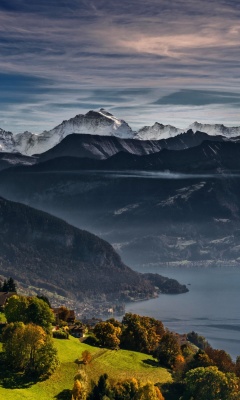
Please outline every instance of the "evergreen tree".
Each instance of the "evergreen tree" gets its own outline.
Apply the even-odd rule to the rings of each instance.
[[[2,286],[1,284],[0,291],[3,292],[16,292],[16,285],[12,277],[11,276],[8,280],[4,280],[4,282]]]
[[[88,398],[88,400],[98,400],[113,399],[113,392],[108,381],[108,375],[106,374],[104,374],[100,376],[97,386],[96,384],[93,389]]]

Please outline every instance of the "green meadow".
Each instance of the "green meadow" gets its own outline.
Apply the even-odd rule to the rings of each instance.
[[[131,351],[121,350],[109,350],[90,346],[80,342],[77,338],[70,337],[70,340],[53,339],[58,350],[60,364],[56,371],[45,381],[29,384],[24,387],[19,386],[14,382],[6,382],[0,375],[0,399],[9,400],[22,400],[26,399],[31,400],[49,400],[53,399],[62,400],[72,399],[70,393],[73,386],[73,379],[79,368],[84,368],[89,378],[89,382],[94,381],[96,382],[101,374],[108,373],[110,380],[119,380],[132,377],[146,381],[150,380],[155,383],[159,382],[162,383],[171,381],[171,374],[164,368],[158,367],[153,357],[145,354]],[[83,350],[88,350],[92,355],[92,360],[90,364],[83,367],[78,361],[81,357]]]

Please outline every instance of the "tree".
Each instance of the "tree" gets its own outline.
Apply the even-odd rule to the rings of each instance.
[[[196,354],[195,353],[191,361],[188,363],[187,368],[188,370],[193,369],[200,367],[204,367],[213,366],[213,363],[206,352],[200,349],[199,349]]]
[[[26,311],[29,304],[29,302],[28,298],[24,296],[15,295],[11,297],[10,297],[5,307],[5,315],[8,322],[8,323],[21,321],[22,322],[26,323],[27,316],[26,315]]]
[[[47,296],[41,295],[42,296],[38,295],[37,298],[42,300],[46,302],[51,309],[51,304]]]
[[[235,373],[239,378],[240,376],[240,356],[237,356],[236,360],[235,369]]]
[[[165,331],[162,322],[149,317],[140,316],[136,314],[126,313],[122,321],[123,327],[123,331],[121,339],[121,347],[128,349],[144,352],[149,354],[154,352],[154,351],[158,345],[161,338]]]
[[[36,297],[29,297],[16,295],[9,298],[7,305],[5,307],[5,313],[8,323],[21,321],[25,324],[32,323],[43,327],[46,331],[50,331],[52,323],[54,322],[54,317],[53,313],[47,303],[43,300]]]
[[[27,317],[27,323],[31,323],[42,326],[45,330],[51,330],[51,327],[55,319],[52,311],[48,305],[44,300],[39,299],[36,297],[30,297],[29,299],[29,303],[26,311]]]
[[[84,365],[85,363],[85,365],[90,363],[92,359],[92,355],[91,354],[88,350],[84,350],[82,353],[82,361]]]
[[[188,372],[185,379],[186,389],[184,394],[181,400],[192,400],[190,399],[199,400],[228,400],[239,399],[238,384],[238,379],[234,374],[230,373],[225,374],[217,369],[215,366],[205,367],[200,367],[195,369]]]
[[[54,370],[58,363],[56,350],[53,346],[52,340],[42,327],[32,324],[25,325],[21,322],[9,323],[4,330],[2,336],[5,361],[10,369],[24,372],[25,374],[46,375]]]
[[[97,324],[96,325],[93,331],[96,337],[99,341],[99,344],[105,347],[112,348],[116,348],[120,345],[121,328],[113,325],[109,322],[101,322]]]
[[[72,391],[72,400],[82,400],[82,386],[79,380],[77,378],[74,382],[74,385]]]
[[[80,370],[78,370],[78,371],[74,378],[74,385],[72,395],[73,393],[72,400],[78,399],[85,400],[86,400],[87,395],[87,391],[88,381],[87,376],[84,370],[82,369]],[[77,396],[78,394],[78,398]]]
[[[181,351],[180,346],[177,339],[175,335],[169,332],[168,332],[163,335],[163,336],[156,351],[156,356],[159,362],[164,366],[173,368],[178,356],[181,355]]]
[[[66,322],[69,316],[70,312],[70,311],[67,307],[63,306],[61,306],[60,308],[59,306],[58,313],[58,318],[60,321],[64,321]]]
[[[152,382],[148,382],[148,383],[141,385],[136,396],[135,395],[134,400],[164,400],[164,398],[161,393],[159,389],[160,388],[155,387],[153,383]]]
[[[0,286],[0,291],[3,292],[16,292],[16,284],[11,276],[8,280],[4,280],[3,285]]]
[[[187,334],[187,340],[195,345],[201,349],[204,350],[208,347],[210,346],[206,339],[205,340],[204,336],[199,335],[195,332],[193,331]]]
[[[235,365],[232,360],[231,356],[226,352],[223,350],[214,349],[211,347],[206,347],[205,351],[209,358],[212,362],[212,366],[213,365],[217,366],[220,371],[225,372],[234,372],[235,370]]]
[[[123,381],[117,382],[117,383],[113,388],[114,392],[114,396],[115,400],[129,400],[134,399],[138,392],[139,387],[139,383],[135,378],[131,378]]]
[[[113,399],[113,391],[108,381],[108,375],[106,374],[104,374],[100,376],[97,386],[96,384],[90,394],[89,393],[88,400],[102,400]]]

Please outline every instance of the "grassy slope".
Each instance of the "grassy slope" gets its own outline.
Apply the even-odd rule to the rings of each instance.
[[[93,360],[90,365],[85,368],[90,380],[97,380],[102,373],[107,372],[111,379],[120,379],[130,377],[138,378],[146,381],[150,380],[154,382],[165,382],[171,380],[171,376],[165,369],[145,364],[143,360],[149,360],[153,361],[152,357],[145,354],[122,350],[114,351],[104,349],[96,348],[80,343],[79,340],[71,337],[70,340],[54,340],[58,349],[61,365],[49,379],[43,382],[40,382],[28,388],[20,389],[6,389],[0,386],[0,399],[9,400],[40,400],[62,399],[60,393],[67,389],[72,389],[73,383],[73,378],[78,369],[78,365],[74,361],[81,356],[82,351],[87,349],[93,354]]]

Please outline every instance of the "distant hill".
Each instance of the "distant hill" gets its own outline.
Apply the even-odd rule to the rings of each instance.
[[[122,296],[129,291],[133,297],[137,297],[137,292],[151,296],[154,290],[153,286],[138,274],[122,263],[119,255],[115,252],[110,244],[94,235],[82,230],[77,229],[63,221],[46,213],[31,208],[27,206],[0,198],[0,233],[1,237],[0,246],[0,273],[5,275],[12,276],[16,279],[28,284],[46,288],[53,291],[70,296],[72,298],[80,298],[87,295],[91,296],[105,294],[110,297],[117,297]]]
[[[78,229],[55,217],[27,206],[0,198],[0,233],[1,237],[0,246],[0,274],[11,276],[23,283],[47,289],[80,301],[83,297],[99,297],[103,295],[110,299],[117,299],[126,300],[132,298],[138,299],[152,297],[155,290],[156,281],[155,276],[151,284],[149,278],[132,270],[121,262],[120,257],[109,243],[86,231]],[[175,282],[173,286],[171,282],[169,282],[175,293],[182,293],[187,291],[186,287]],[[162,291],[169,292],[169,285],[166,285],[166,277],[158,283]]]
[[[0,171],[6,169],[10,167],[24,165],[32,165],[36,163],[38,158],[34,157],[25,156],[19,153],[10,153],[0,152]]]

